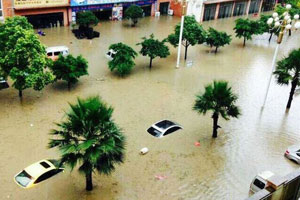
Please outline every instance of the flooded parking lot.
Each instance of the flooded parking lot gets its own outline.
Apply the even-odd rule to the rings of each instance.
[[[269,170],[278,175],[285,175],[299,167],[282,156],[288,146],[300,143],[300,96],[295,96],[290,112],[286,112],[285,108],[288,98],[290,87],[280,86],[273,79],[265,108],[261,108],[271,68],[272,58],[276,44],[275,40],[268,44],[268,35],[258,36],[252,41],[247,41],[246,47],[242,48],[242,39],[233,38],[231,45],[220,49],[217,54],[209,53],[209,47],[202,45],[189,48],[187,63],[182,61],[180,69],[175,69],[177,49],[169,45],[171,54],[167,59],[154,59],[152,70],[148,68],[149,58],[140,55],[135,59],[136,65],[131,74],[123,79],[109,72],[105,55],[110,44],[120,42],[126,43],[138,51],[140,47],[136,46],[142,36],[148,36],[152,33],[161,40],[173,31],[174,26],[179,22],[181,18],[171,17],[149,18],[141,20],[136,28],[130,27],[129,22],[102,22],[95,29],[101,32],[100,38],[89,40],[76,40],[69,27],[46,29],[46,36],[40,39],[47,46],[67,45],[73,55],[82,54],[89,62],[89,76],[82,77],[78,83],[69,92],[65,82],[59,82],[48,86],[41,92],[25,89],[23,100],[19,100],[17,90],[10,88],[0,92],[0,154],[0,199],[33,200],[45,199],[50,200],[100,200],[130,200],[167,200],[171,199],[182,200],[209,199],[213,200],[234,199],[243,199],[247,197],[250,183],[256,174],[264,170]],[[115,172],[110,176],[94,175],[94,191],[85,192],[85,177],[79,174],[75,168],[71,174],[69,170],[29,190],[20,189],[13,181],[13,176],[22,169],[32,163],[45,158],[59,158],[59,150],[47,149],[50,130],[56,126],[52,123],[61,121],[68,106],[68,102],[75,102],[77,97],[85,98],[91,95],[100,95],[108,104],[114,106],[114,121],[121,126],[127,138],[126,158],[124,164],[117,167]],[[204,89],[204,85],[220,79],[228,80],[239,97],[238,103],[242,112],[241,118],[228,121],[220,120],[221,128],[217,139],[212,139],[212,120],[209,113],[202,117],[192,110],[196,94]],[[161,139],[150,136],[146,130],[154,123],[163,119],[171,119],[185,128]],[[292,49],[300,47],[299,31],[284,39],[279,54],[280,59]],[[209,26],[233,34],[234,18],[203,23],[206,30]],[[149,147],[149,153],[142,156],[138,151],[144,147]],[[154,176],[163,176],[164,180],[159,180]],[[193,145],[199,140],[200,146]]]

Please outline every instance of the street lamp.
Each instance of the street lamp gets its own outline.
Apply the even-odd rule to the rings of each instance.
[[[186,13],[187,3],[188,5],[188,0],[179,0],[180,4],[181,2],[182,8],[182,15],[181,20],[180,33],[178,46],[178,50],[177,61],[176,68],[179,68],[180,60],[181,45],[183,30],[184,22],[184,18]]]
[[[271,15],[273,16],[267,20],[267,24],[272,28],[270,29],[280,29],[279,35],[278,36],[277,43],[272,62],[272,70],[270,75],[266,92],[263,103],[262,108],[264,108],[267,98],[271,81],[274,69],[276,64],[276,60],[278,53],[279,47],[282,41],[285,31],[291,31],[294,26],[295,30],[299,29],[300,27],[299,14],[294,15],[292,20],[291,14],[290,16],[289,11],[290,10],[292,6],[288,3],[285,8],[286,10],[281,16],[277,15],[279,14],[275,12]],[[274,21],[274,23],[273,27],[271,27],[273,23]]]

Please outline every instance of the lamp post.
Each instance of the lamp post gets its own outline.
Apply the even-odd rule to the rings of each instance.
[[[273,25],[272,29],[280,29],[280,31],[278,36],[277,43],[272,62],[272,70],[269,79],[266,92],[263,103],[262,108],[264,108],[267,98],[271,81],[273,73],[275,69],[276,63],[276,59],[278,54],[279,48],[283,38],[285,31],[291,31],[293,27],[293,25],[296,30],[300,28],[299,14],[294,15],[293,19],[292,19],[290,14],[289,13],[290,8],[291,10],[291,5],[287,3],[286,7],[286,11],[280,16],[275,11],[272,15],[272,17],[268,19],[267,23],[270,27],[271,26]]]
[[[184,23],[184,19],[186,12],[186,11],[188,0],[179,0],[180,3],[181,1],[182,7],[182,15],[181,20],[180,33],[178,46],[178,50],[177,61],[176,68],[179,68],[180,60],[181,45],[182,39],[183,29]]]

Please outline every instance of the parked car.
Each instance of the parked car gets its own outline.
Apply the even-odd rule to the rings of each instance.
[[[15,181],[20,187],[28,189],[38,184],[63,171],[65,169],[60,166],[60,162],[56,160],[52,160],[51,159],[47,160],[41,160],[27,167],[16,175],[15,175],[14,179]]]
[[[0,77],[0,90],[4,89],[9,88],[9,86],[6,80],[2,77]]]
[[[58,59],[59,55],[65,56],[69,55],[69,48],[65,46],[55,46],[53,47],[48,47],[46,50],[48,58],[53,59],[51,60],[56,61]]]
[[[289,159],[296,162],[296,163],[300,164],[300,145],[295,145],[288,147],[289,148],[285,151],[284,155]]]
[[[168,120],[162,120],[158,122],[157,122],[154,124],[149,128],[148,128],[147,132],[156,137],[163,137],[178,130],[184,128],[178,124]]]
[[[250,193],[252,193],[252,194],[257,192],[261,190],[266,188],[267,186],[267,180],[273,176],[275,176],[273,175],[275,174],[270,171],[264,171],[262,172],[255,176],[255,177],[251,183],[250,186]]]

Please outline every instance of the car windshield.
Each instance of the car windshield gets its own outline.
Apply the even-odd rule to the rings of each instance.
[[[254,184],[256,186],[261,189],[264,189],[265,185],[264,183],[257,179],[255,179]]]
[[[160,137],[162,133],[158,130],[152,127],[150,127],[147,131],[152,135],[156,137]]]
[[[175,125],[176,124],[172,122],[167,120],[164,120],[156,124],[156,126],[162,129],[166,129],[171,126]]]
[[[24,169],[23,171],[16,176],[15,179],[21,186],[25,187],[31,182],[32,178]]]

